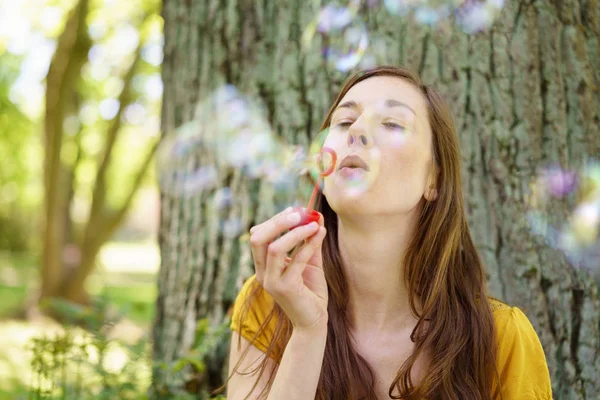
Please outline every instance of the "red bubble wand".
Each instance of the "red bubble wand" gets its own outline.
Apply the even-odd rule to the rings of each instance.
[[[314,188],[307,207],[306,212],[300,207],[295,207],[293,210],[301,214],[301,220],[299,224],[293,228],[300,226],[308,224],[312,222],[318,222],[320,217],[319,213],[313,209],[315,204],[317,195],[319,190],[319,181],[317,181]],[[336,164],[337,158],[336,152],[332,149],[327,147],[323,147],[318,155],[321,159],[324,153],[329,153],[332,158],[331,164],[328,169],[324,171],[320,171],[319,174],[321,177],[325,177],[331,174],[334,170]]]

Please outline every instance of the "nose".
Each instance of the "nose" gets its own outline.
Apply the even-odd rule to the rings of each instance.
[[[348,137],[348,144],[350,145],[354,144],[355,141],[359,141],[362,145],[366,146],[368,144],[368,140],[364,134],[361,134],[356,137],[354,136],[357,136],[351,133],[350,133]]]
[[[373,147],[373,139],[369,132],[369,127],[368,120],[360,121],[362,117],[349,127],[348,131],[348,135],[347,142],[348,146],[358,145],[367,148]]]

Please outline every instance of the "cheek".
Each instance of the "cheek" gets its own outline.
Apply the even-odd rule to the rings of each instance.
[[[332,149],[335,150],[339,157],[340,150],[342,149],[342,135],[329,134],[326,138],[323,144],[323,147],[327,147]]]
[[[405,193],[409,190],[418,192],[423,190],[425,183],[426,155],[421,147],[414,143],[406,143],[402,146],[397,148],[388,148],[388,151],[382,152],[381,163],[381,179],[387,185],[391,185],[397,187],[399,191]]]

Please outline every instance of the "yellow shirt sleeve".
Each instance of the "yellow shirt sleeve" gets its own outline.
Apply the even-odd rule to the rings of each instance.
[[[246,280],[235,301],[233,308],[232,318],[230,328],[236,331],[247,340],[251,342],[258,331],[261,325],[267,318],[274,306],[274,300],[265,290],[261,288],[258,296],[250,305],[246,304],[246,299],[251,295],[253,291],[259,284],[256,280],[256,275],[253,275]],[[274,334],[277,323],[275,315],[268,324],[263,332],[258,336],[253,344],[257,348],[266,353],[269,345]],[[277,361],[276,355],[277,351],[271,353],[271,357]]]
[[[526,316],[519,308],[506,306],[494,311],[494,318],[496,322],[498,343],[497,364],[501,388],[502,397],[497,396],[493,398],[507,400],[552,400],[552,392],[549,372],[543,348],[535,330]],[[495,387],[493,393],[498,392]]]

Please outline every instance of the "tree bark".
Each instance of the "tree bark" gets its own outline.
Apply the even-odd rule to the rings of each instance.
[[[538,167],[556,161],[569,168],[577,168],[600,151],[600,105],[599,4],[596,0],[587,2],[509,1],[491,30],[470,37],[459,29],[433,30],[408,20],[392,16],[382,7],[365,8],[362,12],[371,38],[382,46],[370,45],[379,64],[401,64],[419,73],[425,82],[439,89],[450,103],[457,122],[462,152],[464,188],[470,227],[486,266],[491,294],[523,309],[531,320],[542,341],[550,367],[554,394],[557,399],[590,399],[600,393],[600,306],[597,287],[587,272],[571,268],[563,255],[532,234],[525,219],[527,189]],[[328,68],[319,51],[301,52],[301,38],[304,27],[317,15],[318,6],[302,1],[164,0],[162,13],[165,21],[163,133],[193,118],[195,103],[220,85],[231,82],[243,92],[263,100],[272,126],[285,143],[309,144],[346,75]],[[162,256],[154,333],[154,360],[170,364],[188,351],[193,341],[196,320],[206,317],[215,324],[223,321],[244,279],[253,273],[249,246],[240,237],[228,238],[217,231],[209,208],[204,206],[211,193],[205,192],[183,199],[161,193],[160,247]],[[240,197],[245,208],[236,211],[246,228],[269,217],[275,209],[264,184],[253,187],[245,178],[225,176],[220,183],[223,187],[238,178],[233,195]],[[211,390],[221,384],[226,362],[226,342],[208,358],[208,373],[201,387]],[[155,394],[183,384],[175,375],[156,368],[154,378]],[[567,207],[556,212],[554,223],[567,216]],[[267,193],[258,202],[256,193]]]

